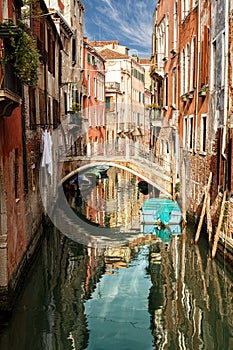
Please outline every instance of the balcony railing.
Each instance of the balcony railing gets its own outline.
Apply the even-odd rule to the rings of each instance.
[[[106,90],[111,90],[120,91],[120,83],[116,82],[107,82],[106,84],[105,82]]]

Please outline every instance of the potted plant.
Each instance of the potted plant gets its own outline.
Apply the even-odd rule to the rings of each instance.
[[[207,84],[203,84],[202,83],[201,88],[198,93],[199,96],[206,96],[208,89],[208,85]]]
[[[160,105],[153,103],[151,106],[152,109],[155,110],[159,110],[159,112],[162,108]]]
[[[72,112],[79,112],[81,109],[81,105],[79,103],[75,102],[73,102],[72,105]]]
[[[187,100],[187,95],[185,94],[184,93],[181,97],[182,102],[186,102]]]

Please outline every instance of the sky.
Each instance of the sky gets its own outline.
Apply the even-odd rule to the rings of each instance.
[[[84,17],[85,28],[84,31],[89,41],[98,40],[98,41],[113,40],[118,40],[120,44],[126,46],[131,50],[135,50],[138,57],[151,57],[151,39],[153,23],[153,14],[155,7],[156,0],[82,0],[86,10]]]

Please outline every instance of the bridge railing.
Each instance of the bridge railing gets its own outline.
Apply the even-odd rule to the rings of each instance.
[[[65,157],[74,158],[78,157],[82,158],[91,159],[103,158],[105,159],[112,158],[117,158],[129,160],[135,160],[139,163],[144,164],[160,171],[169,175],[171,174],[172,164],[171,162],[161,157],[156,156],[146,145],[124,138],[120,138],[115,141],[113,140],[102,143],[95,143],[83,145],[79,143],[75,143],[69,148],[67,152],[61,149],[59,153]]]

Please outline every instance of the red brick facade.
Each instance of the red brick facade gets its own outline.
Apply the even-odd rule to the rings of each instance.
[[[83,111],[84,116],[87,126],[87,132],[86,137],[87,149],[93,152],[94,146],[105,141],[106,138],[105,131],[105,70],[104,59],[88,42],[86,38],[84,38],[84,50],[83,57],[84,61],[83,65],[84,69],[84,80],[83,84],[85,88],[86,92],[83,98]]]

